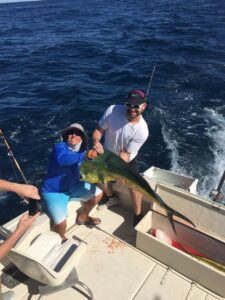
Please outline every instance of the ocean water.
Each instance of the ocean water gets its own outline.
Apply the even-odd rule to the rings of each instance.
[[[209,191],[217,186],[225,168],[225,33],[224,19],[225,2],[221,0],[186,0],[139,1],[133,0],[115,1],[91,0],[49,0],[16,3],[0,3],[0,126],[12,150],[29,182],[39,186],[45,174],[49,155],[53,145],[58,139],[60,131],[71,123],[76,122],[82,123],[90,136],[103,112],[110,104],[123,103],[128,91],[133,88],[147,89],[152,70],[156,67],[150,90],[148,108],[145,113],[145,118],[149,124],[150,136],[140,152],[141,169],[143,170],[152,165],[198,178],[199,182],[198,192],[208,198]],[[2,193],[0,203],[0,224],[9,220],[26,209],[17,196]],[[1,139],[0,150],[0,177],[22,182],[21,178],[14,170]]]

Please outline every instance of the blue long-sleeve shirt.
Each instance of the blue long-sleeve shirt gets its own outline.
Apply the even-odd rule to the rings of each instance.
[[[41,192],[65,192],[70,190],[74,185],[80,181],[80,167],[81,163],[85,160],[86,151],[82,151],[76,152],[72,151],[67,143],[63,142],[58,142],[60,143],[55,144],[53,150],[51,154],[46,177],[41,188]]]

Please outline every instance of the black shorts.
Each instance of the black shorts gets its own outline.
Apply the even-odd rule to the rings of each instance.
[[[129,162],[128,163],[129,166],[131,170],[132,170],[139,173],[139,167],[138,162],[136,158],[135,158]]]

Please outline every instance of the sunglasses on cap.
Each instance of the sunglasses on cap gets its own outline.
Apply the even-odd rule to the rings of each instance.
[[[70,135],[76,134],[74,135],[78,136],[82,137],[83,135],[83,134],[79,129],[73,128],[71,129],[69,129],[66,133],[67,136]]]
[[[132,109],[139,110],[140,106],[139,104],[133,105],[129,103],[125,103],[125,107],[128,109]]]

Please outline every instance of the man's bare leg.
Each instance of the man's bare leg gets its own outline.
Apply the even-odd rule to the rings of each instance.
[[[109,197],[113,195],[112,185],[111,183],[107,183],[103,184],[102,183],[98,183],[97,185],[104,193],[107,197]]]
[[[134,209],[134,219],[133,226],[135,227],[140,220],[141,220],[142,216],[141,212],[142,200],[142,194],[136,191],[130,189],[130,194],[133,201]]]
[[[103,193],[101,193],[101,194],[89,200],[85,203],[84,202],[84,206],[82,212],[79,214],[78,219],[80,222],[84,222],[88,220],[89,218],[90,220],[89,214],[92,209],[101,199],[103,195]]]
[[[65,234],[67,224],[65,219],[63,222],[62,220],[62,222],[58,224],[54,224],[53,226],[53,230],[59,234],[61,236],[62,240],[66,239]]]
[[[114,206],[118,204],[118,200],[115,196],[114,192],[112,188],[112,183],[108,183],[104,184],[99,183],[98,186],[103,192],[104,194],[102,200],[99,205],[98,209],[101,210],[101,209],[108,208]]]

